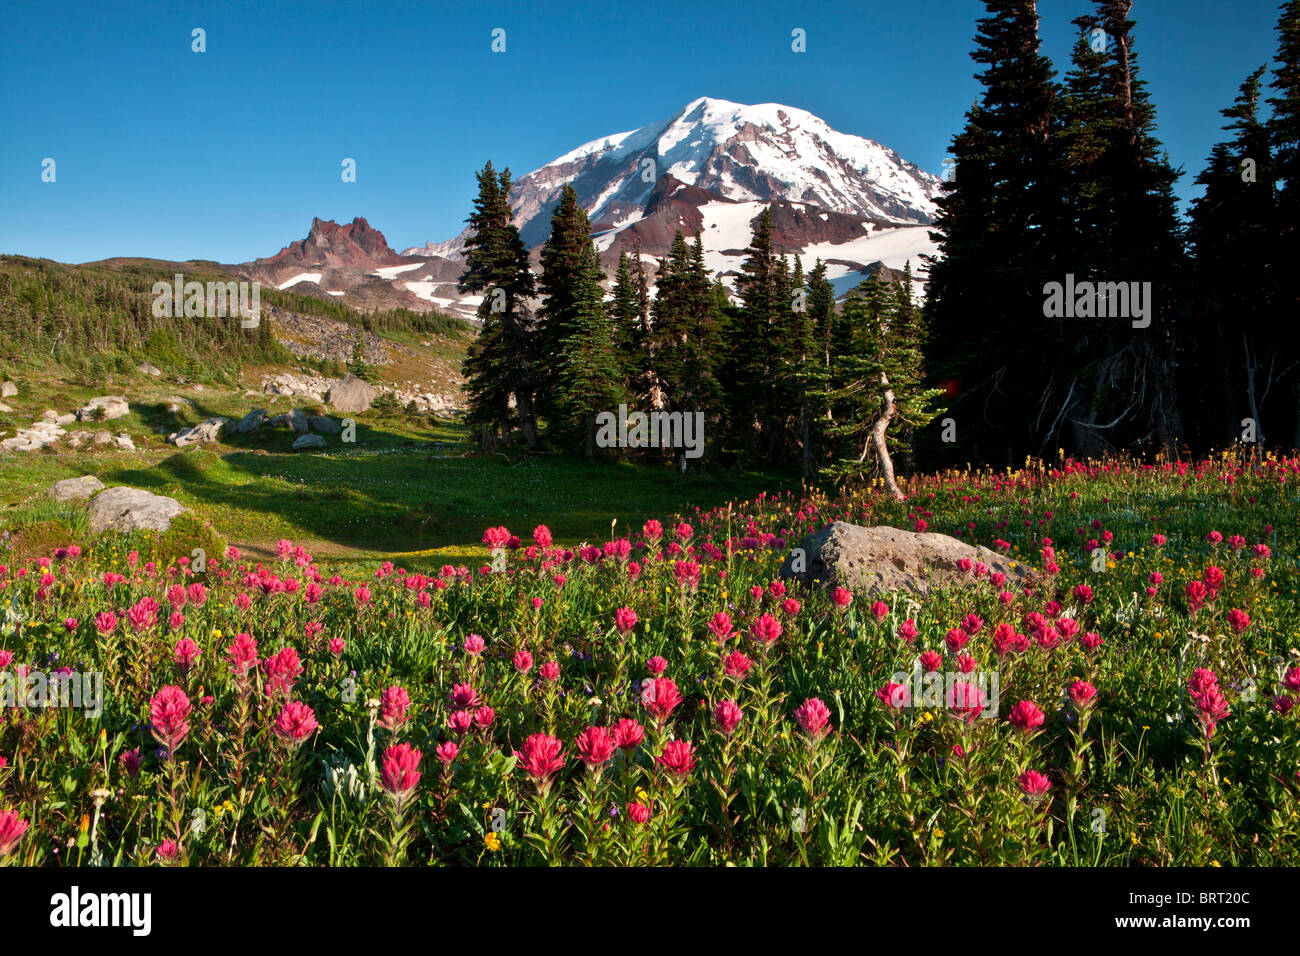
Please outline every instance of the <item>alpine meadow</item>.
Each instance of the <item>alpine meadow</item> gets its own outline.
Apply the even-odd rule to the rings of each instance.
[[[1076,899],[1103,884],[1078,932],[1128,926],[1256,928],[1287,917],[1228,878],[1300,864],[1300,313],[1291,271],[1300,251],[1300,0],[1082,0],[819,4],[797,12],[763,1],[616,14],[598,5],[324,4],[309,24],[289,10],[64,5],[68,28],[20,2],[8,57],[0,253],[0,870],[31,905],[33,923],[166,937],[197,882],[112,882],[114,873],[300,867],[279,908],[338,894],[333,868],[611,868],[615,880],[649,867],[888,868],[899,916],[925,917],[947,868],[1004,867],[968,892],[987,911],[1028,893]],[[122,135],[198,109],[241,134],[127,144]],[[415,905],[428,886],[369,872],[374,897]],[[1102,867],[1108,882],[1045,884]]]

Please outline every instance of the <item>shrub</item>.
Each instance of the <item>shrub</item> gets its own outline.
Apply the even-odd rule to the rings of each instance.
[[[173,519],[167,531],[157,534],[151,551],[153,560],[161,567],[166,567],[181,558],[191,558],[194,549],[202,549],[209,561],[220,558],[224,553],[228,542],[211,524],[200,519],[191,512],[185,512]]]

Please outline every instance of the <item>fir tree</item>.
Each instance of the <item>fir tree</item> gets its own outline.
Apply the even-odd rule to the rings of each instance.
[[[514,398],[527,447],[536,447],[537,425],[533,399],[537,385],[537,357],[535,349],[535,324],[526,304],[535,291],[535,282],[529,266],[528,253],[513,221],[508,199],[511,181],[508,168],[497,175],[490,162],[476,175],[480,190],[468,222],[470,230],[466,243],[466,268],[457,286],[462,293],[485,293],[477,312],[482,327],[463,364],[469,408],[468,421],[482,428],[484,447],[493,448],[498,437],[509,433],[510,401]]]
[[[1264,442],[1262,400],[1285,367],[1285,341],[1275,341],[1273,314],[1276,298],[1270,261],[1276,237],[1276,191],[1268,130],[1258,116],[1261,80],[1267,67],[1261,66],[1246,79],[1233,106],[1220,111],[1230,122],[1223,129],[1236,135],[1230,141],[1217,144],[1196,183],[1205,187],[1205,194],[1193,203],[1189,237],[1195,249],[1194,284],[1196,295],[1193,332],[1195,347],[1186,357],[1196,379],[1217,383],[1218,388],[1202,388],[1192,394],[1196,420],[1206,422],[1199,435],[1205,445],[1222,445],[1240,437],[1242,417],[1256,422],[1257,441]]]

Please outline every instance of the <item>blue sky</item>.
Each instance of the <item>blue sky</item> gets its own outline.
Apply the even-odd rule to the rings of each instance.
[[[863,0],[819,3],[741,2],[438,2],[44,2],[7,0],[0,37],[0,251],[74,262],[124,255],[237,262],[270,255],[307,232],[312,216],[343,221],[364,215],[398,249],[457,234],[470,208],[474,172],[488,159],[521,175],[582,143],[669,117],[699,95],[809,109],[843,132],[872,137],[935,173],[978,90],[969,53],[982,4],[971,0]],[[1157,104],[1161,138],[1185,174],[1178,191],[1187,199],[1241,80],[1276,50],[1274,0],[1137,0],[1140,67]],[[1086,0],[1040,0],[1045,49],[1062,75],[1067,69],[1075,16],[1092,8]],[[191,29],[206,29],[207,53],[191,52]],[[357,182],[341,182],[343,157],[357,160]],[[807,53],[791,52],[791,30],[806,30]],[[506,29],[506,52],[493,54],[491,31]],[[44,158],[56,160],[56,182],[40,181]]]

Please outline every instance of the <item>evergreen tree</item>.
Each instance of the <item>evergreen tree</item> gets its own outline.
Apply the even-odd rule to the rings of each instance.
[[[612,299],[609,306],[622,380],[629,394],[636,394],[645,368],[644,357],[645,352],[644,333],[640,319],[639,292],[626,252],[620,252],[617,272],[612,287]]]
[[[954,138],[951,152],[956,161],[954,179],[944,185],[933,235],[942,256],[931,262],[927,306],[933,337],[934,376],[951,396],[966,456],[1015,464],[1023,452],[1041,447],[1042,435],[1029,411],[1039,406],[1050,376],[1043,359],[1051,354],[1053,331],[1043,318],[1043,284],[1059,273],[1059,256],[1067,215],[1058,130],[1054,121],[1056,91],[1052,66],[1040,50],[1035,0],[984,0],[988,15],[979,21],[973,60],[985,67],[976,77],[984,87],[980,101],[968,111],[964,129]]]
[[[1285,366],[1285,339],[1275,342],[1273,313],[1277,296],[1270,265],[1277,221],[1276,192],[1268,130],[1258,115],[1261,80],[1267,67],[1261,66],[1246,79],[1233,106],[1220,111],[1230,122],[1223,129],[1236,134],[1230,141],[1217,144],[1196,183],[1205,187],[1205,194],[1193,203],[1189,237],[1195,249],[1193,334],[1195,346],[1188,356],[1192,374],[1202,382],[1217,382],[1218,388],[1202,388],[1191,395],[1195,420],[1205,423],[1198,436],[1204,446],[1221,446],[1240,437],[1243,417],[1256,422],[1257,441],[1264,442],[1262,399]]]
[[[484,448],[493,448],[498,438],[509,433],[511,398],[515,402],[525,440],[530,449],[537,445],[537,424],[533,401],[537,384],[536,324],[526,305],[535,290],[535,281],[529,266],[528,253],[513,221],[508,199],[511,181],[508,168],[497,175],[490,162],[477,175],[479,190],[473,213],[467,220],[471,230],[465,244],[466,268],[457,285],[461,293],[484,293],[477,315],[482,327],[463,364],[469,408],[468,421],[482,428]]]
[[[774,248],[772,215],[769,208],[764,210],[754,231],[736,285],[741,305],[727,332],[727,350],[730,360],[726,375],[730,394],[728,400],[735,437],[745,458],[752,461],[775,448],[772,400],[776,359],[774,346],[778,325],[789,311],[788,274],[783,275],[783,261]]]
[[[834,342],[835,354],[830,388],[822,396],[836,414],[827,431],[838,442],[839,460],[827,473],[840,479],[861,480],[876,471],[893,497],[901,499],[889,445],[889,432],[897,433],[928,424],[941,410],[935,405],[943,390],[926,387],[922,353],[924,337],[920,316],[912,300],[909,265],[906,282],[889,287],[873,276],[852,291],[846,299]]]
[[[538,377],[538,414],[548,420],[556,417],[561,389],[560,364],[554,360],[574,330],[580,305],[579,297],[587,266],[587,251],[591,243],[589,217],[579,204],[575,190],[569,185],[564,185],[560,202],[552,215],[550,236],[542,248],[540,256],[541,273],[537,282],[542,304],[538,311],[537,352],[542,357]]]
[[[627,399],[621,366],[617,360],[616,327],[606,306],[601,282],[604,277],[594,245],[588,236],[585,249],[581,253],[573,285],[566,293],[574,308],[567,323],[568,332],[557,353],[557,411],[564,425],[562,431],[577,436],[585,455],[592,457],[595,448],[596,416],[602,412],[617,412],[617,406]]]
[[[1275,159],[1275,179],[1279,184],[1275,230],[1277,240],[1270,258],[1270,268],[1274,276],[1272,284],[1277,290],[1276,323],[1291,322],[1300,304],[1300,287],[1292,279],[1291,271],[1300,259],[1300,0],[1286,0],[1281,7],[1277,25],[1278,49],[1271,87],[1276,95],[1268,100],[1273,112],[1268,127]],[[1300,374],[1293,363],[1299,358],[1293,336],[1287,339],[1285,368],[1275,389],[1278,399],[1287,401],[1287,408],[1278,410],[1284,427],[1279,435],[1289,434],[1291,446],[1300,448]],[[1291,428],[1284,429],[1288,419]]]
[[[1155,135],[1155,111],[1139,73],[1130,0],[1094,0],[1095,12],[1075,19],[1078,35],[1062,101],[1063,129],[1073,220],[1071,234],[1063,245],[1065,270],[1078,281],[1151,284],[1151,326],[1134,329],[1131,315],[1058,320],[1055,354],[1061,357],[1042,403],[1053,425],[1042,437],[1045,449],[1063,442],[1086,454],[1144,443],[1175,445],[1183,438],[1173,371],[1181,304],[1179,286],[1185,280],[1181,228],[1172,191],[1179,174],[1171,168]],[[1059,438],[1069,422],[1071,441]]]

